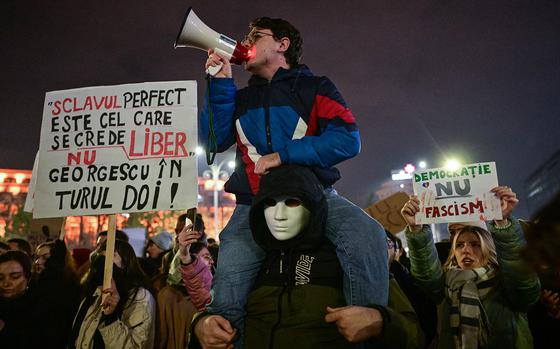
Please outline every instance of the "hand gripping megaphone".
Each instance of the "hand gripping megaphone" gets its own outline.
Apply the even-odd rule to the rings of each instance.
[[[228,59],[231,63],[239,65],[249,60],[252,55],[250,49],[242,45],[235,40],[217,32],[210,28],[203,22],[199,18],[194,12],[190,6],[187,11],[180,30],[174,45],[175,48],[180,47],[190,47],[200,49],[206,51],[211,49],[225,59]],[[213,76],[220,71],[221,65],[214,67],[208,67],[207,73]]]

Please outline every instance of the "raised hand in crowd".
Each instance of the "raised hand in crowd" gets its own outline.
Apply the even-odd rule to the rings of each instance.
[[[415,216],[420,210],[420,201],[416,195],[410,195],[409,200],[405,204],[401,210],[401,214],[407,224],[412,232],[417,232],[421,230],[421,225],[416,224]]]
[[[116,283],[115,283],[114,279],[111,279],[111,286],[108,288],[102,290],[102,293],[107,295],[101,305],[105,315],[109,315],[114,312],[120,300],[120,296],[116,287]]]
[[[364,341],[371,337],[376,337],[381,334],[383,327],[383,317],[378,309],[358,306],[344,306],[346,307],[333,308],[327,307],[327,314],[325,317],[325,321],[329,323],[336,323],[339,332],[350,342],[354,343]]]
[[[499,198],[501,203],[502,216],[502,220],[495,220],[497,226],[504,226],[508,224],[507,218],[508,218],[513,210],[517,205],[519,201],[517,198],[516,193],[512,191],[511,187],[505,186],[499,186],[492,189],[491,188],[491,192],[495,194],[495,196]]]
[[[179,252],[181,259],[181,263],[187,264],[191,262],[191,257],[189,251],[190,247],[193,243],[197,242],[201,235],[201,233],[197,231],[193,230],[193,224],[188,224],[178,233],[177,239],[179,246]]]
[[[203,349],[228,349],[233,348],[233,341],[238,330],[232,328],[230,322],[221,316],[217,315],[211,315],[203,318],[196,324],[194,332],[200,343]]]

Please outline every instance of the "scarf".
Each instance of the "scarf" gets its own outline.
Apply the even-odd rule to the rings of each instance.
[[[446,296],[451,303],[450,314],[450,323],[457,349],[475,349],[486,344],[488,339],[489,331],[488,320],[482,302],[494,286],[496,279],[496,271],[490,266],[486,266],[480,268],[465,270],[458,268],[450,268],[446,273]]]

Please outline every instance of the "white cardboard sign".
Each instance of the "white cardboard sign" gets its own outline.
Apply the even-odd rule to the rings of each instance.
[[[83,88],[48,92],[45,97],[38,163],[33,209],[35,218],[107,214],[173,209],[179,210],[197,206],[197,163],[195,153],[197,142],[197,132],[196,81],[176,81],[171,82],[155,82]]]
[[[495,162],[488,162],[465,165],[454,171],[443,168],[430,169],[414,172],[413,177],[413,189],[420,201],[420,211],[416,216],[416,224],[422,224],[479,221],[483,221],[502,218],[500,202],[490,190],[498,185]]]

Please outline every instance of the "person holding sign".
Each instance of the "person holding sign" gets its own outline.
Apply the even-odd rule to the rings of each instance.
[[[253,240],[249,226],[249,212],[252,201],[259,188],[260,176],[283,164],[295,164],[311,167],[323,185],[328,207],[326,235],[334,245],[344,273],[344,294],[348,304],[387,304],[388,288],[387,252],[383,228],[362,210],[336,193],[332,186],[341,176],[334,166],[357,155],[360,149],[360,138],[354,117],[335,86],[328,78],[314,76],[307,66],[299,64],[302,48],[302,39],[298,30],[285,20],[262,17],[250,23],[250,31],[243,43],[254,53],[244,68],[252,74],[247,88],[236,91],[230,62],[211,50],[205,68],[222,65],[221,69],[209,82],[207,98],[209,107],[202,112],[200,122],[200,142],[209,151],[224,151],[237,143],[236,168],[224,189],[236,195],[237,206],[228,224],[220,234],[220,259],[213,285],[214,298],[210,306],[211,311],[225,316],[242,335],[242,321],[247,297],[257,277],[265,253]]]
[[[146,276],[141,270],[133,249],[128,243],[117,239],[115,243],[115,247],[112,284],[110,288],[101,290],[104,270],[106,241],[101,244],[92,260],[91,270],[85,285],[86,291],[86,297],[82,302],[75,318],[69,342],[69,348],[119,348],[137,348],[152,349],[154,344],[155,326],[155,302],[153,297],[146,287],[147,283]],[[102,302],[102,294],[107,294],[106,300]]]
[[[501,186],[490,190],[501,201],[502,219],[493,221],[488,224],[490,231],[474,226],[465,226],[454,235],[450,254],[443,268],[440,265],[429,225],[420,226],[415,223],[415,216],[419,211],[420,200],[413,194],[400,212],[407,223],[406,234],[410,254],[412,274],[438,304],[438,348],[532,348],[532,337],[528,326],[526,313],[529,307],[539,299],[540,286],[537,275],[521,260],[520,251],[526,243],[518,220],[510,215],[518,200],[516,195],[509,187]]]

